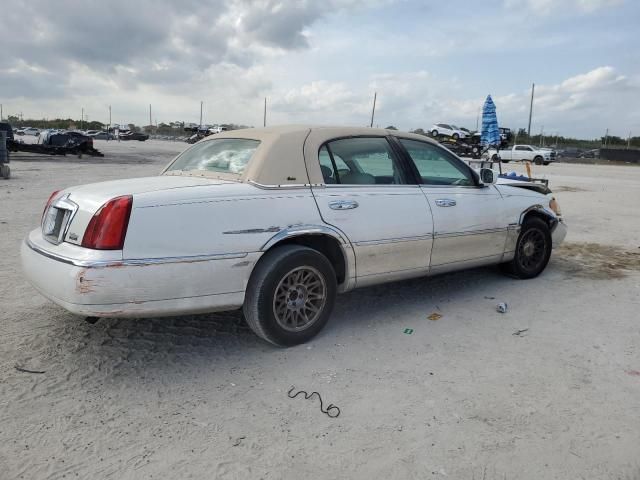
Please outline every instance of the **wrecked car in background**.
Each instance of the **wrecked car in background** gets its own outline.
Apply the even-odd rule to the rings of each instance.
[[[45,296],[75,314],[92,317],[149,317],[236,309],[242,307],[248,324],[257,335],[278,346],[294,345],[309,340],[324,327],[332,311],[336,294],[363,286],[499,263],[512,275],[521,278],[534,278],[546,268],[552,248],[562,242],[568,230],[552,195],[514,184],[499,185],[494,171],[482,169],[479,174],[446,149],[424,136],[388,130],[362,128],[293,126],[229,131],[205,138],[176,157],[159,176],[107,182],[67,188],[53,193],[46,203],[40,226],[30,233],[20,249],[26,278]]]

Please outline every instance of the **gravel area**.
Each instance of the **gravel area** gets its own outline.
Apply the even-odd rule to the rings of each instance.
[[[547,270],[535,280],[517,281],[488,268],[358,290],[338,297],[333,317],[323,332],[311,343],[288,349],[273,349],[251,333],[238,312],[140,320],[104,319],[92,326],[41,297],[23,278],[18,254],[21,240],[39,221],[45,201],[53,190],[76,184],[156,174],[186,144],[153,140],[146,142],[94,142],[105,158],[13,155],[11,180],[0,180],[0,319],[0,479],[74,479],[299,478],[612,479],[640,478],[640,215],[640,167],[562,164],[534,167],[535,175],[549,178],[570,228],[565,245],[555,251]],[[342,414],[335,419],[321,413],[318,398],[288,397],[289,388],[320,392],[324,405],[338,405]],[[496,312],[497,302],[509,303],[506,314]],[[508,164],[505,169],[523,171],[520,165]],[[443,316],[436,320],[426,318],[434,312]]]

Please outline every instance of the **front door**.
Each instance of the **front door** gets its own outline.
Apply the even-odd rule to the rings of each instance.
[[[507,230],[506,219],[502,212],[502,197],[493,185],[478,186],[468,166],[445,149],[430,143],[406,139],[399,139],[400,144],[404,147],[415,164],[421,180],[421,188],[430,205],[434,223],[434,241],[431,258],[431,267],[434,272],[441,270],[453,269],[466,263],[474,264],[491,263],[499,260],[504,252]]]
[[[361,286],[386,280],[420,275],[428,272],[432,243],[433,225],[429,205],[419,185],[410,184],[406,166],[385,137],[352,137],[329,141],[322,146],[318,154],[325,185],[312,188],[322,219],[344,232],[353,245],[355,251],[357,284]]]

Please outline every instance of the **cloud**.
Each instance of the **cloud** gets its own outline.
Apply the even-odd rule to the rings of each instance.
[[[624,0],[504,0],[504,3],[507,8],[515,10],[525,10],[538,15],[563,14],[587,13],[591,13],[601,9],[617,6],[622,4]]]
[[[368,79],[367,88],[356,90],[341,82],[314,81],[301,87],[280,92],[272,108],[279,114],[276,118],[282,120],[328,122],[361,125],[368,124],[371,111],[373,92],[377,90],[378,96],[375,124],[382,126],[393,125],[404,129],[429,128],[432,123],[449,122],[474,128],[485,97],[465,98],[465,90],[453,79],[438,78],[426,71],[390,74],[377,74]],[[537,130],[544,126],[546,131],[560,131],[567,135],[597,136],[604,125],[626,131],[640,126],[637,116],[628,106],[633,104],[640,95],[640,82],[620,74],[612,66],[602,66],[587,72],[570,77],[556,84],[536,84],[534,107],[533,130]],[[514,128],[527,127],[530,95],[529,91],[493,95],[500,124]]]

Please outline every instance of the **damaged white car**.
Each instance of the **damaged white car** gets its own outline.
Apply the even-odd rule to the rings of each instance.
[[[498,263],[518,278],[533,278],[544,270],[553,248],[563,241],[567,228],[549,191],[526,182],[498,185],[491,169],[477,173],[447,150],[422,135],[366,128],[292,126],[224,132],[203,140],[178,155],[159,176],[85,185],[54,192],[46,205],[40,226],[27,235],[21,251],[25,275],[42,294],[71,312],[88,317],[147,317],[230,310],[242,307],[248,324],[261,338],[283,347],[308,341],[322,329],[330,317],[336,294],[362,286]]]

